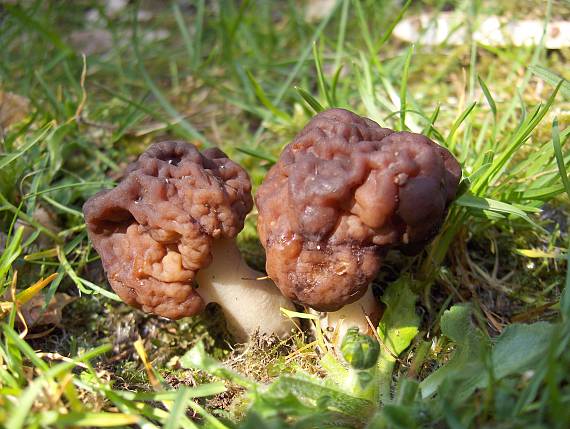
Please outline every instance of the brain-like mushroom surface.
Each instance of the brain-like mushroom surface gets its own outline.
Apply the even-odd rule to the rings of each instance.
[[[203,309],[204,301],[193,287],[193,280],[198,270],[210,265],[212,244],[215,239],[234,238],[243,227],[244,217],[252,209],[251,184],[247,173],[218,149],[207,149],[200,153],[194,145],[179,141],[168,141],[151,145],[127,170],[127,174],[115,189],[102,191],[88,200],[83,207],[89,237],[100,256],[112,289],[128,304],[145,311],[173,319],[194,315]]]
[[[455,197],[461,175],[460,166],[450,152],[422,135],[409,132],[397,132],[379,126],[376,122],[342,109],[331,109],[318,114],[310,122],[284,150],[279,160],[271,169],[255,197],[259,212],[258,233],[267,253],[267,271],[286,297],[321,311],[334,311],[361,298],[378,271],[383,257],[389,249],[398,249],[405,253],[416,253],[435,236],[445,217],[448,206]]]

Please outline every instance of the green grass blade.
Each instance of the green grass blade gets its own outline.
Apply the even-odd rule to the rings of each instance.
[[[78,363],[86,361],[109,351],[112,347],[109,343],[108,345],[101,346],[87,352],[75,358],[70,362],[65,362],[57,365],[44,372],[42,376],[33,380],[19,399],[19,406],[6,421],[6,427],[13,429],[19,429],[24,427],[26,419],[29,415],[29,411],[35,401],[37,396],[44,390],[44,384],[46,379],[53,379],[58,376],[72,370]]]
[[[530,189],[522,193],[522,199],[529,200],[538,200],[542,201],[550,199],[566,191],[566,188],[562,185],[552,185],[554,186],[543,187],[536,189]]]
[[[287,91],[290,87],[292,82],[296,79],[303,65],[312,51],[313,42],[316,42],[336,12],[337,9],[342,0],[337,0],[334,6],[329,13],[318,25],[312,35],[309,42],[306,47],[299,56],[295,66],[286,79],[273,101],[273,104],[279,104]]]
[[[464,194],[455,201],[456,205],[472,209],[484,211],[488,211],[500,214],[509,214],[517,216],[523,219],[543,232],[547,232],[543,228],[536,224],[523,210],[505,202],[498,201],[488,198],[483,198],[470,194]]]
[[[21,22],[25,28],[31,29],[37,32],[54,46],[56,47],[66,55],[70,55],[73,54],[73,50],[65,43],[56,31],[30,16],[18,5],[4,4],[3,7],[9,14]]]
[[[486,84],[480,76],[478,76],[478,80],[484,95],[489,105],[495,119],[496,121],[497,113],[497,109],[495,101],[490,92],[489,89]]]
[[[18,152],[11,154],[7,155],[2,159],[0,161],[0,170],[4,169],[10,164],[19,158],[32,148],[45,139],[49,132],[53,127],[55,123],[49,123],[42,129],[38,135],[23,146]]]
[[[291,120],[288,114],[281,110],[272,103],[260,84],[257,81],[251,72],[247,70],[247,76],[249,81],[252,86],[257,97],[262,104],[274,115],[278,118],[287,123],[289,123]]]
[[[22,248],[21,244],[25,227],[21,226],[14,231],[13,232],[13,236],[8,235],[7,241],[0,257],[0,295],[4,293],[4,289],[3,285],[5,284],[7,274],[12,266],[12,265],[22,252]]]
[[[3,331],[5,338],[10,340],[11,344],[18,348],[32,363],[37,369],[43,372],[47,371],[49,368],[47,364],[39,357],[37,355],[30,345],[25,341],[11,328],[7,325],[2,325]]]
[[[174,402],[172,406],[169,410],[169,416],[163,427],[166,429],[178,429],[180,426],[182,416],[184,416],[187,408],[191,399],[190,393],[190,389],[184,388],[180,388],[177,393]]]
[[[527,140],[546,114],[550,109],[563,82],[561,81],[552,93],[544,106],[538,106],[525,120],[513,135],[511,141],[501,155],[496,156],[492,166],[484,177],[484,182],[489,182],[494,179],[501,169],[511,160],[513,155]]]
[[[130,401],[172,401],[177,398],[178,392],[174,390],[168,390],[164,391],[139,391],[135,392],[125,391],[116,392],[123,398]],[[189,398],[199,398],[217,395],[226,391],[227,390],[222,382],[213,382],[211,383],[199,385],[188,390]]]
[[[295,87],[295,89],[300,96],[301,98],[308,106],[310,108],[316,113],[318,113],[324,111],[325,109],[312,95],[303,89],[299,87]]]
[[[205,409],[197,403],[193,401],[189,401],[189,406],[207,422],[209,428],[220,429],[231,429],[224,424],[218,419],[211,414]]]
[[[328,107],[333,107],[333,101],[329,90],[326,83],[326,80],[323,73],[321,58],[317,46],[317,42],[313,42],[313,54],[317,76],[318,83],[321,94],[323,94],[328,103]]]
[[[567,172],[562,151],[560,139],[560,134],[558,124],[558,119],[556,116],[553,121],[552,128],[552,141],[557,162],[560,176],[564,187],[569,197],[570,197],[570,183]]]
[[[192,65],[195,54],[194,49],[188,29],[181,12],[179,6],[176,2],[172,2],[172,9],[175,19],[178,28],[182,38],[182,40],[188,56],[188,59]]]
[[[570,82],[564,78],[556,74],[550,70],[542,66],[538,65],[532,65],[528,68],[531,72],[546,82],[555,87],[561,82],[560,92],[566,97],[570,97]]]
[[[91,428],[95,427],[99,428],[114,427],[124,427],[141,424],[141,420],[139,416],[131,414],[116,413],[110,412],[71,412],[64,414],[60,414],[54,411],[42,412],[39,417],[39,421],[46,427],[87,427]]]
[[[195,42],[193,52],[192,65],[192,69],[195,70],[198,68],[201,60],[202,51],[203,33],[203,28],[205,9],[205,0],[198,0],[197,5],[197,9],[194,27],[195,30],[194,35],[194,40]]]
[[[566,250],[566,273],[565,286],[560,301],[560,305],[562,317],[566,324],[570,323],[570,250]]]
[[[409,70],[412,56],[413,56],[414,46],[413,43],[407,51],[403,69],[400,90],[400,130],[405,131],[407,128],[405,122],[406,118],[407,100],[407,87]]]
[[[256,158],[267,161],[273,165],[277,162],[276,158],[270,155],[256,149],[252,149],[244,147],[236,147],[236,150],[243,153],[247,154]]]
[[[455,149],[456,144],[455,135],[457,131],[461,125],[465,120],[473,111],[477,104],[477,102],[472,102],[461,114],[456,120],[453,124],[448,135],[446,139],[446,144],[452,153]]]
[[[339,24],[339,29],[337,37],[337,43],[336,52],[335,56],[334,69],[337,70],[341,67],[341,63],[343,55],[346,32],[348,17],[348,13],[350,4],[350,0],[343,0],[341,11],[340,23]],[[332,93],[335,94],[333,89]],[[334,101],[334,95],[333,96]]]
[[[66,116],[66,113],[62,104],[58,101],[57,97],[43,77],[39,70],[34,70],[34,76],[38,82],[40,86],[44,92],[47,100],[49,101],[53,108],[54,114],[59,115],[59,119],[63,120]]]
[[[116,294],[105,289],[89,281],[78,276],[77,278],[79,282],[83,285],[92,289],[96,292],[106,297],[107,298],[117,302],[122,302],[122,300]]]
[[[224,366],[222,363],[208,355],[205,350],[204,344],[201,340],[194,347],[184,354],[180,361],[182,366],[185,368],[194,369],[200,369],[218,377],[249,389],[256,389],[257,383],[237,372]]]
[[[375,47],[377,51],[389,40],[396,25],[400,22],[410,6],[413,0],[407,0],[405,4],[401,7],[399,12],[395,19],[390,24],[380,40],[378,42]]]
[[[518,94],[526,89],[530,81],[532,74],[530,67],[537,65],[540,60],[541,56],[544,52],[545,48],[544,44],[545,40],[547,26],[551,19],[552,11],[552,0],[547,0],[546,11],[544,18],[543,32],[540,41],[534,49],[530,61],[527,60],[523,63],[529,63],[529,67],[526,72],[521,85],[517,87]],[[500,131],[504,130],[515,112],[516,106],[516,99],[513,98],[501,120],[498,125],[497,129]]]
[[[132,39],[133,49],[136,60],[137,67],[147,87],[150,90],[166,113],[177,122],[176,128],[182,133],[183,137],[189,140],[195,139],[201,142],[207,147],[213,146],[211,142],[191,125],[174,107],[166,98],[162,93],[158,86],[156,85],[147,71],[142,58],[139,47],[138,28],[138,23],[137,14],[135,10],[133,21],[133,34]]]
[[[331,93],[332,103],[331,107],[336,107],[338,106],[337,99],[337,90],[339,78],[341,73],[344,66],[342,64],[337,67],[337,68],[332,80],[331,87]]]
[[[425,135],[429,138],[436,129],[435,128],[435,122],[436,122],[440,112],[440,107],[442,106],[438,104],[436,108],[433,112],[429,119],[429,123],[425,126],[421,133]]]
[[[17,207],[12,204],[0,193],[0,201],[2,210],[8,210],[21,219],[46,235],[52,239],[57,243],[61,243],[63,239],[46,227],[37,221],[32,217],[21,211],[19,207]]]

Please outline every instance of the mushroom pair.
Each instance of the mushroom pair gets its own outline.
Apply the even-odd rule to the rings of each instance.
[[[174,319],[197,314],[210,302],[220,303],[235,339],[245,340],[255,331],[285,336],[292,328],[292,321],[281,315],[280,308],[294,308],[290,300],[329,313],[323,322],[333,328],[342,323],[342,332],[354,325],[367,331],[366,315],[373,319],[378,315],[378,306],[369,286],[380,266],[383,256],[392,248],[408,253],[417,252],[436,234],[455,195],[461,173],[459,165],[449,152],[422,135],[392,131],[346,110],[334,109],[319,113],[285,149],[276,165],[272,167],[255,198],[259,210],[258,233],[267,254],[267,272],[284,295],[268,280],[256,280],[260,275],[245,264],[234,241],[252,207],[251,186],[247,173],[218,149],[207,149],[200,153],[191,143],[165,142],[152,145],[127,171],[127,175],[115,189],[100,192],[85,203],[84,212],[90,238],[101,258],[111,286],[126,303],[148,312]]]

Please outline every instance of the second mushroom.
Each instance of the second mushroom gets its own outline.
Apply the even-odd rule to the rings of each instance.
[[[348,328],[355,326],[366,332],[369,327],[367,317],[376,323],[380,310],[369,286],[376,275],[386,253],[393,248],[408,254],[417,253],[436,235],[455,196],[461,175],[460,165],[449,151],[422,135],[409,132],[397,132],[379,126],[376,122],[343,109],[333,109],[317,114],[285,149],[257,192],[256,203],[259,211],[258,232],[267,254],[267,273],[289,299],[325,313],[323,325],[339,330],[341,338]]]

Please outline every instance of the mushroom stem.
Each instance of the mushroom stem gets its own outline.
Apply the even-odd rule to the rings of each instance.
[[[256,330],[261,334],[274,334],[280,337],[288,336],[294,325],[293,321],[282,314],[279,308],[294,310],[294,304],[283,296],[273,282],[269,280],[257,280],[265,275],[251,268],[244,261],[234,239],[222,239],[213,241],[212,251],[213,259],[211,264],[198,272],[196,278],[198,285],[197,291],[206,304],[213,302],[221,306],[229,329],[237,341],[246,342]]]
[[[372,291],[372,287],[368,287],[366,293],[358,300],[353,303],[346,305],[339,310],[333,312],[321,313],[321,328],[326,332],[330,332],[335,344],[339,345],[342,341],[348,329],[352,327],[357,327],[360,332],[370,335],[374,334],[367,320],[367,315],[374,325],[378,322],[381,312],[381,308]]]

